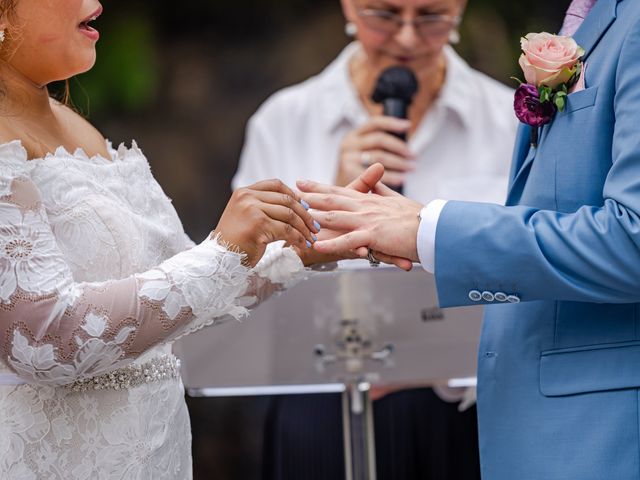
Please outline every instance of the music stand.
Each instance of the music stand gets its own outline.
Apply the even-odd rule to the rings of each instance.
[[[419,267],[408,273],[392,268],[370,268],[367,263],[365,268],[352,268],[317,274],[282,294],[269,299],[252,312],[251,316],[240,324],[233,322],[200,331],[179,341],[175,348],[182,361],[182,377],[190,396],[230,396],[341,392],[343,397],[343,423],[345,430],[346,480],[375,480],[375,451],[370,394],[370,385],[387,386],[397,384],[475,386],[477,344],[481,325],[482,308],[477,306],[442,310],[437,308],[434,277]]]

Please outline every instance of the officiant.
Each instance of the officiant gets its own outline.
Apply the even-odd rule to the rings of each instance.
[[[239,169],[232,183],[235,189],[264,178],[278,177],[291,186],[301,177],[344,186],[355,178],[371,163],[380,162],[387,168],[383,181],[423,204],[437,198],[503,203],[506,197],[508,170],[517,124],[512,108],[513,94],[508,88],[470,67],[451,47],[460,40],[458,30],[465,5],[464,0],[342,0],[346,34],[354,39],[324,71],[302,83],[282,90],[267,100],[249,122]],[[475,407],[460,406],[465,390],[414,388],[387,392],[378,390],[374,404],[378,479],[479,478]],[[340,405],[339,396],[293,396],[274,399],[265,440],[265,479],[340,478],[344,475]],[[382,71],[392,66],[407,66],[416,76],[418,88],[405,121],[383,115],[382,107],[370,98]]]

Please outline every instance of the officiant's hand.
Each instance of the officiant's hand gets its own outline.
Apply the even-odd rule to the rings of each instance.
[[[326,185],[311,181],[299,181],[297,187],[303,192],[302,197],[314,210],[313,215],[323,228],[343,233],[334,238],[316,242],[314,249],[323,254],[331,254],[352,250],[358,251],[359,256],[365,256],[368,248],[374,250],[374,255],[381,260],[390,256],[397,258],[404,258],[413,262],[418,262],[416,238],[420,221],[419,214],[423,206],[419,203],[406,198],[379,183],[373,188],[373,194],[368,195],[351,189]]]
[[[338,186],[346,186],[364,172],[368,166],[377,163],[381,163],[385,169],[382,180],[387,185],[398,186],[403,184],[406,173],[415,170],[415,159],[407,144],[389,132],[400,133],[407,133],[411,126],[410,121],[387,116],[373,116],[365,124],[349,133],[344,138],[340,147],[340,157],[335,182]]]
[[[221,236],[222,240],[240,249],[247,257],[246,261],[249,266],[255,266],[263,255],[267,244],[283,239],[289,244],[297,247],[301,251],[310,249],[319,230],[314,224],[314,220],[302,204],[298,195],[279,180],[266,180],[234,191],[213,234]]]

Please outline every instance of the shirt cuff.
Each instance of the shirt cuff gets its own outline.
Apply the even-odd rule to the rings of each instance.
[[[435,251],[436,229],[440,215],[447,201],[439,199],[436,199],[427,204],[421,211],[420,215],[421,219],[417,236],[417,246],[418,256],[422,267],[430,273],[434,273],[435,269]]]

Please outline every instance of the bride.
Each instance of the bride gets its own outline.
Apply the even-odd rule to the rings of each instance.
[[[172,205],[153,178],[147,161],[138,146],[113,148],[100,133],[69,108],[49,98],[46,85],[88,70],[94,63],[98,32],[90,26],[103,10],[97,0],[0,0],[0,353],[0,479],[191,479],[190,428],[177,359],[171,353],[171,341],[208,325],[244,316],[249,308],[273,292],[293,283],[304,274],[304,264],[312,262],[311,246],[320,230],[294,192],[277,180],[265,181],[234,193],[213,233],[197,246],[188,239]],[[367,191],[383,173],[374,166],[352,187]],[[282,248],[275,241],[284,240],[295,248]]]

